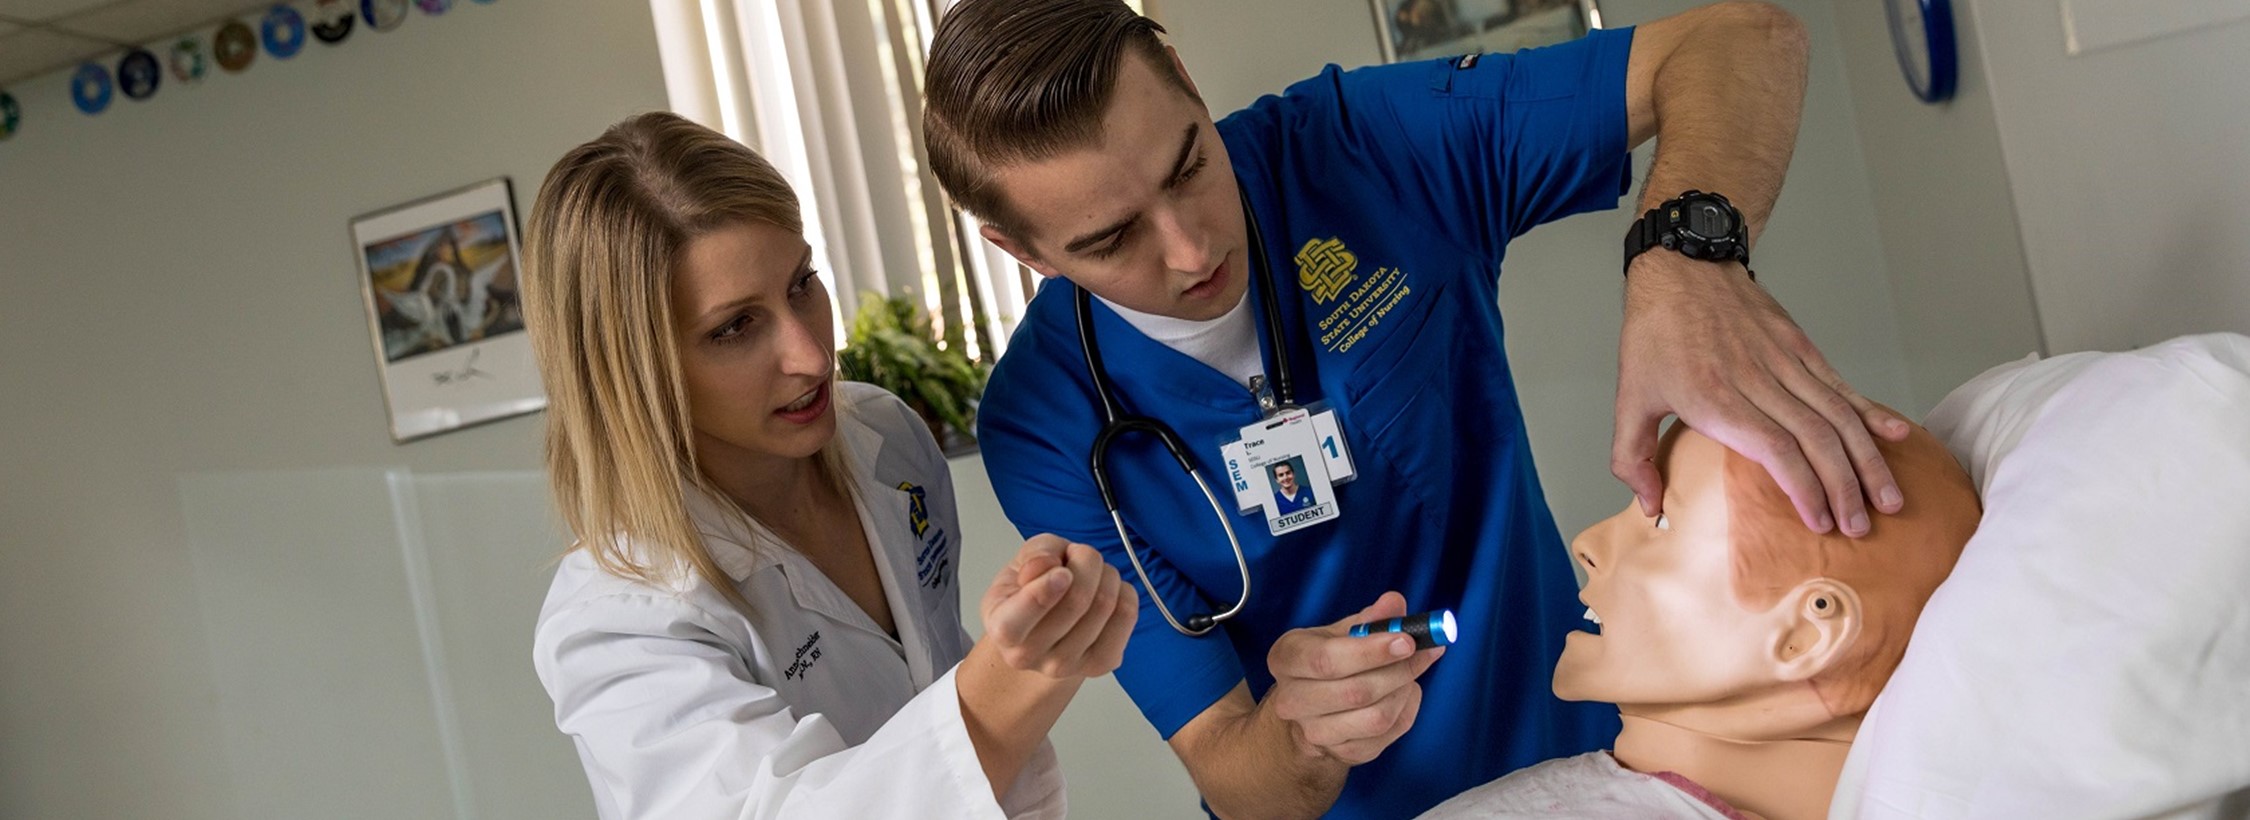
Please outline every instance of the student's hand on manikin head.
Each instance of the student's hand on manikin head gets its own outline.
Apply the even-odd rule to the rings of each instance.
[[[1661,421],[1674,415],[1761,464],[1786,492],[1802,525],[1817,533],[1838,530],[1853,538],[1865,535],[1875,515],[1899,512],[1908,498],[1882,455],[1880,443],[1902,441],[1911,426],[1903,417],[1858,393],[1834,369],[1780,304],[1736,263],[1715,263],[1668,252],[1640,254],[1632,260],[1627,288],[1610,471],[1636,493],[1646,511],[1661,512],[1663,481],[1651,460]]]

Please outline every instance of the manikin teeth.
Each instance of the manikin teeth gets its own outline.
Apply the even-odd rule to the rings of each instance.
[[[784,408],[784,412],[793,412],[798,411],[810,406],[818,396],[819,391],[817,389],[806,394],[799,399]]]
[[[1595,610],[1590,607],[1585,610],[1583,617],[1586,620],[1597,625],[1601,625],[1601,620]]]

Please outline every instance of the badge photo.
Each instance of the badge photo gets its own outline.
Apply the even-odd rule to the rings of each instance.
[[[1244,428],[1236,435],[1222,441],[1220,462],[1225,470],[1227,481],[1235,495],[1239,512],[1247,514],[1265,507],[1268,487],[1253,481],[1243,442],[1246,437],[1253,437],[1262,426],[1276,420],[1300,417],[1310,417],[1315,447],[1324,462],[1331,486],[1347,483],[1356,478],[1349,447],[1339,427],[1335,411],[1324,401],[1317,401],[1309,405],[1282,412],[1273,417]]]
[[[1277,536],[1321,523],[1341,516],[1326,463],[1318,448],[1311,416],[1299,410],[1254,426],[1255,432],[1246,432],[1242,443],[1245,472],[1251,485],[1259,491],[1270,533]]]

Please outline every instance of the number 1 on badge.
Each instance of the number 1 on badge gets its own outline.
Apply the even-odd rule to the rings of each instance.
[[[1321,409],[1311,415],[1315,434],[1320,442],[1319,449],[1327,467],[1331,483],[1340,484],[1351,480],[1357,475],[1352,462],[1348,443],[1339,429],[1334,409]]]

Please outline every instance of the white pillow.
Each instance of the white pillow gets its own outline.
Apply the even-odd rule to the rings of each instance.
[[[1968,468],[1982,490],[1986,514],[1951,576],[1930,599],[1899,668],[1862,725],[1831,809],[1836,818],[1930,817],[2085,818],[2250,816],[2250,423],[2250,337],[2217,333],[2180,339],[2129,353],[2085,353],[2005,364],[1954,391],[1925,421]]]

